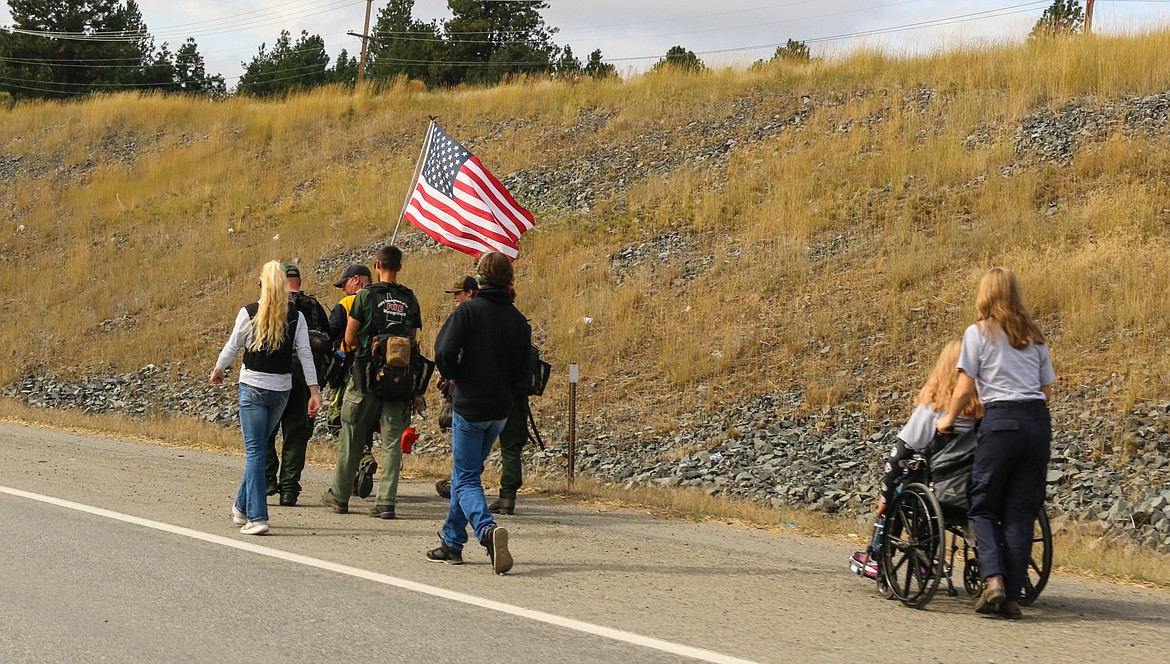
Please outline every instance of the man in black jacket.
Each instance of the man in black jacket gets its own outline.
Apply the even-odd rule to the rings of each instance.
[[[531,342],[531,329],[525,318],[512,304],[513,269],[510,260],[503,253],[491,252],[481,256],[478,269],[482,285],[476,297],[456,308],[444,324],[437,337],[435,347],[437,368],[445,379],[454,381],[452,427],[452,479],[449,511],[442,529],[440,547],[426,552],[427,560],[461,565],[463,547],[467,540],[467,525],[471,525],[477,538],[487,549],[495,573],[503,574],[511,569],[513,561],[508,548],[508,532],[496,524],[488,508],[481,479],[483,466],[512,409],[514,391],[528,379],[529,369],[527,359]]]
[[[277,428],[273,430],[267,442],[266,469],[267,496],[280,493],[279,502],[280,506],[296,506],[301,489],[300,480],[305,463],[308,442],[312,435],[314,423],[306,414],[310,391],[299,363],[293,367],[293,384],[286,407]],[[303,316],[310,331],[328,333],[327,313],[317,299],[300,291],[302,283],[299,268],[294,264],[289,263],[284,266],[290,301]],[[277,456],[276,441],[278,433],[284,434],[279,456]]]

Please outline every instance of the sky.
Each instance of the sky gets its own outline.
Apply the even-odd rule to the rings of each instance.
[[[674,44],[696,52],[707,65],[716,67],[745,65],[768,57],[788,39],[807,42],[813,56],[832,57],[861,47],[878,48],[897,54],[923,53],[960,44],[1021,41],[1052,0],[717,0],[550,0],[542,14],[547,24],[560,30],[552,37],[557,45],[568,45],[582,61],[596,48],[623,76],[647,70]],[[157,44],[168,41],[174,51],[187,37],[195,37],[210,73],[223,74],[230,88],[262,43],[273,44],[283,28],[298,36],[301,30],[322,36],[332,58],[343,48],[355,57],[360,51],[360,40],[345,33],[362,32],[366,0],[138,0],[143,17]],[[1093,29],[1101,34],[1129,32],[1170,25],[1170,0],[1096,0]],[[424,20],[449,18],[446,0],[416,0],[413,17]],[[12,24],[6,1],[0,9],[0,26]],[[371,26],[385,1],[374,0]]]

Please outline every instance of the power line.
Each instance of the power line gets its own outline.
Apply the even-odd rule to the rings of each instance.
[[[934,27],[1030,12],[1042,5],[1050,4],[1049,0],[1035,0],[1028,2],[916,22],[804,39],[804,43],[820,43],[867,36],[874,36]],[[499,67],[526,67],[543,68],[550,63],[520,61],[514,62],[453,61],[392,58],[382,55],[379,61],[400,64],[478,67],[488,68]],[[62,62],[64,66],[95,68],[140,68],[150,63],[140,63],[120,65],[105,65],[88,63],[135,61],[131,58],[116,58],[79,61],[75,59],[28,59],[0,57],[0,62],[31,65]],[[758,50],[780,46],[787,42],[770,43],[695,51],[699,55],[706,55]],[[663,54],[606,58],[607,63],[659,59]],[[1170,0],[1116,0],[1157,4],[1170,4]],[[316,71],[275,80],[287,80],[315,75]],[[132,87],[154,87],[147,84],[108,84]],[[807,18],[816,18],[862,10],[853,10]],[[298,49],[291,52],[315,51],[319,48]],[[815,0],[804,0],[790,5],[806,4]],[[315,69],[318,65],[290,70]],[[224,80],[236,80],[242,76],[231,76]],[[37,90],[23,86],[11,85],[15,88]],[[359,4],[351,2],[334,2],[333,4]],[[907,4],[916,0],[907,0],[896,4]],[[668,33],[662,36],[685,33]],[[716,13],[703,16],[722,15]],[[22,79],[0,79],[18,81]]]
[[[108,58],[38,58],[34,59],[8,58],[0,56],[0,61],[17,62],[29,64],[53,63],[57,66],[71,66],[67,64],[55,64],[59,63],[75,63],[79,62],[88,63],[121,62],[127,62],[136,63],[140,62],[140,58],[134,57]],[[228,49],[218,49],[207,51],[200,51],[201,56],[216,53],[241,52],[242,48],[232,48]],[[290,49],[289,53],[297,53],[319,50],[316,48],[305,48],[301,49]],[[323,38],[340,36],[348,33],[327,33],[322,35],[315,35]],[[109,65],[113,67],[138,67],[137,63],[127,65]],[[105,65],[94,65],[95,68],[101,68]],[[79,66],[91,66],[88,64],[80,64]]]
[[[177,32],[172,34],[162,33],[115,31],[83,32],[62,32],[31,30],[20,28],[7,28],[12,33],[60,40],[110,42],[124,41],[133,42],[148,37],[164,40],[175,38],[214,36],[285,23],[291,20],[314,17],[359,4],[363,4],[364,0],[334,0],[312,10],[306,8],[298,13],[284,14],[275,18],[270,16],[247,19],[222,26],[210,27],[185,33]]]
[[[0,82],[6,85],[12,81],[20,83],[38,83],[43,85],[77,87],[96,89],[103,89],[107,88],[119,90],[132,89],[151,89],[175,83],[170,81],[163,83],[99,83],[54,82],[6,77],[0,77]],[[314,64],[282,70],[281,74],[287,74],[293,72],[305,72],[291,76],[282,76],[275,78],[264,78],[253,83],[242,83],[241,85],[250,86],[308,77],[328,71],[319,64]],[[17,85],[12,85],[17,88],[52,92],[61,92],[73,94],[70,90],[59,90],[48,88],[30,88]],[[183,79],[176,83],[186,83],[199,82],[207,79]],[[237,80],[244,77],[240,76],[226,77],[224,81]],[[75,94],[86,94],[84,91]]]

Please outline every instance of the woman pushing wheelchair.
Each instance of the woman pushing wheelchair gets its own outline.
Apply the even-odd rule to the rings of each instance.
[[[1042,508],[1052,432],[1048,406],[1055,377],[1045,337],[1025,306],[1015,274],[1005,268],[993,268],[982,277],[976,297],[977,321],[965,330],[957,364],[959,373],[947,412],[935,423],[939,433],[949,433],[960,425],[953,413],[962,413],[976,398],[983,403],[984,415],[976,434],[977,443],[969,493],[970,511],[984,584],[975,611],[1015,619],[1023,616],[1018,599],[1026,578],[1034,532],[1034,524]]]

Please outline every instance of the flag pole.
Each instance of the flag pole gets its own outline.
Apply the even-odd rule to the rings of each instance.
[[[435,124],[435,118],[431,117],[423,144],[419,154],[411,181],[407,191],[404,203],[391,238],[390,244],[394,245],[399,229],[400,225],[413,194],[425,156],[428,150],[433,134],[433,128]]]

